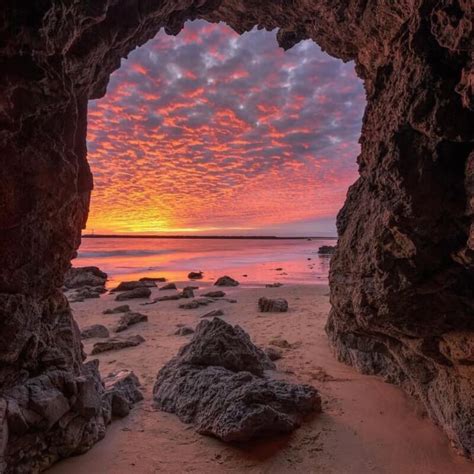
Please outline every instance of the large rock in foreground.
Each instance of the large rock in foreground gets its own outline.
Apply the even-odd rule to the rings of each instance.
[[[234,327],[219,319],[204,321],[199,324],[190,343],[182,347],[177,356],[172,359],[160,370],[154,388],[154,399],[159,409],[176,414],[184,423],[193,423],[198,433],[215,436],[226,442],[248,440],[254,438],[290,432],[299,427],[305,415],[321,411],[321,401],[316,389],[307,385],[297,385],[281,381],[270,380],[264,377],[264,370],[276,368],[273,363],[264,352],[252,343],[249,336],[238,326]]]

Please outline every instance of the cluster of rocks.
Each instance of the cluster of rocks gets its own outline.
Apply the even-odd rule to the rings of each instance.
[[[63,457],[80,454],[88,450],[96,442],[104,437],[106,427],[114,417],[122,417],[127,415],[133,405],[143,399],[138,379],[133,372],[124,370],[113,373],[101,380],[98,368],[98,360],[93,360],[81,366],[81,372],[77,374],[58,368],[27,379],[23,384],[3,391],[0,401],[0,419],[8,426],[0,434],[0,441],[5,442],[4,434],[15,449],[11,448],[7,453],[9,459],[15,459],[15,466],[11,465],[12,470],[3,470],[2,458],[0,456],[0,472],[25,473],[42,471],[53,462]],[[46,444],[37,435],[43,431],[47,432]]]
[[[211,321],[204,320],[197,327],[191,342],[180,349],[177,356],[172,359],[159,371],[153,391],[154,400],[158,408],[166,412],[175,413],[184,423],[193,423],[196,431],[201,434],[214,436],[224,441],[243,441],[258,437],[271,436],[292,431],[299,426],[305,416],[321,410],[321,401],[316,389],[308,385],[298,385],[270,379],[265,376],[265,371],[274,369],[275,365],[266,354],[252,343],[248,334],[238,326],[232,326],[217,318]]]
[[[65,290],[74,290],[70,296],[71,302],[81,302],[86,299],[95,298],[99,298],[101,294],[106,292],[105,286],[107,279],[107,274],[94,266],[88,266],[86,267],[72,267],[67,272],[64,279],[64,286]]]

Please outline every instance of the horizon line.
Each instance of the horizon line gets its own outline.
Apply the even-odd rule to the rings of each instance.
[[[249,236],[243,235],[234,235],[236,236],[228,235],[159,235],[153,234],[149,235],[141,234],[133,235],[135,234],[83,234],[81,238],[143,238],[166,239],[231,239],[242,240],[246,239],[251,240],[297,240],[312,239],[333,240],[337,240],[338,236],[332,236],[328,237],[324,236],[274,236],[250,235]]]

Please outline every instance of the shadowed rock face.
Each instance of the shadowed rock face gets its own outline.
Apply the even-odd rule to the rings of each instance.
[[[468,0],[377,1],[335,0],[254,1],[246,0],[172,0],[158,2],[102,0],[66,4],[57,0],[22,2],[7,0],[0,13],[0,82],[2,93],[0,110],[0,463],[9,472],[19,463],[19,440],[9,423],[4,394],[44,376],[69,400],[63,380],[87,378],[78,331],[61,288],[87,218],[92,179],[86,156],[87,100],[104,96],[110,73],[120,66],[120,58],[155,35],[163,26],[169,34],[177,34],[187,19],[203,18],[213,22],[224,21],[241,34],[256,25],[268,29],[278,28],[277,39],[285,49],[308,37],[336,58],[355,61],[358,74],[364,80],[368,102],[361,135],[360,178],[349,190],[346,203],[338,216],[339,245],[332,259],[330,276],[332,311],[326,328],[338,358],[368,373],[382,374],[423,401],[430,416],[443,427],[454,443],[466,453],[471,452],[473,391],[474,183],[472,63],[468,53],[473,31]],[[100,409],[83,418],[77,405],[68,402],[68,410],[52,427],[44,420],[38,425],[28,425],[22,440],[30,456],[21,460],[23,472],[33,472],[37,465],[46,466],[58,458],[85,450],[103,434]],[[57,449],[46,439],[67,439],[67,419],[77,424],[74,448]]]
[[[321,410],[321,401],[316,389],[307,385],[297,385],[281,381],[270,380],[263,377],[265,370],[276,368],[266,353],[252,343],[249,336],[238,326],[232,326],[217,318],[211,321],[204,321],[199,324],[190,343],[182,347],[177,356],[172,359],[160,370],[153,391],[155,402],[160,409],[176,414],[182,421],[194,424],[198,433],[215,436],[225,441],[245,441],[253,438],[288,433],[299,427],[304,416]]]

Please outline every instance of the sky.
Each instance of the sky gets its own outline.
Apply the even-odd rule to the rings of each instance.
[[[240,36],[225,25],[194,21],[187,24],[176,38],[160,31],[154,39],[132,52],[112,76],[105,97],[89,103],[88,126],[88,156],[94,176],[94,189],[86,232],[105,233],[184,234],[323,236],[335,235],[335,216],[343,203],[348,187],[357,177],[356,158],[360,151],[358,142],[365,99],[362,83],[356,77],[353,63],[345,64],[323,53],[314,42],[305,40],[286,52],[278,47],[274,32],[253,30]]]

